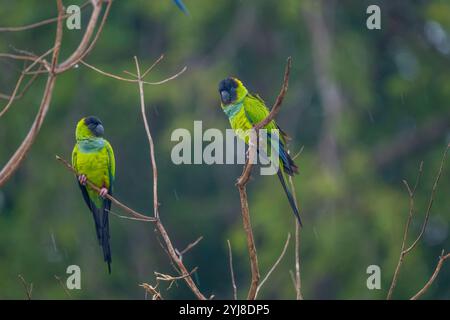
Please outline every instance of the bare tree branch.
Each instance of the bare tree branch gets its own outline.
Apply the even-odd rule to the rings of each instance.
[[[296,300],[303,300],[303,296],[301,290],[301,284],[300,261],[300,226],[297,219],[293,219],[295,220],[295,273],[294,284],[296,292]],[[291,187],[292,193],[296,207],[300,208],[297,198],[296,193],[296,189],[293,180],[291,176],[289,176],[289,182]],[[304,149],[302,148],[298,154]]]
[[[173,276],[161,273],[155,271],[154,273],[155,275],[157,280],[166,281],[167,281],[171,282],[168,289],[172,286],[174,282],[178,280],[185,279],[186,277],[190,277],[191,275],[197,271],[198,267],[195,267],[192,271],[185,275],[179,276]]]
[[[231,245],[229,240],[227,240],[229,257],[229,262],[230,272],[233,290],[233,296],[234,300],[237,300],[237,287],[235,279],[233,264],[233,259]]]
[[[39,74],[34,74],[28,81],[25,85],[22,90],[18,95],[15,88],[13,92],[11,95],[0,93],[0,99],[9,100],[18,100],[22,98],[31,86],[34,81],[35,81]],[[19,80],[20,82],[22,81],[20,78],[23,74],[22,72],[17,83],[16,84],[17,89],[20,85]],[[6,109],[6,107],[0,112],[0,117],[5,113],[4,109]],[[39,68],[40,72],[43,68]]]
[[[21,281],[24,287],[28,301],[32,299],[32,295],[33,285],[32,283],[30,284],[27,283],[23,276],[19,274],[18,277]]]
[[[444,251],[439,258],[439,260],[434,272],[429,280],[422,289],[413,296],[410,300],[416,300],[422,296],[429,288],[437,277],[443,264],[445,260],[450,258],[450,253],[449,253],[445,255],[444,256]]]
[[[63,289],[68,298],[71,299],[72,297],[70,293],[67,289],[63,282],[62,281],[61,277],[60,277],[56,275],[54,275],[55,279],[59,282],[60,285]]]
[[[32,29],[49,24],[53,23],[58,21],[58,17],[48,19],[44,20],[34,23],[22,26],[16,27],[0,27],[0,32],[16,32],[28,30]],[[89,0],[80,6],[80,9],[84,9],[91,1]],[[62,16],[63,20],[71,16],[73,14],[66,14]]]
[[[198,237],[195,241],[191,243],[184,249],[180,252],[179,253],[180,256],[183,256],[185,254],[197,245],[203,238],[203,236]]]
[[[143,287],[146,292],[146,294],[149,293],[152,295],[152,300],[163,300],[162,296],[158,290],[157,292],[157,286],[159,285],[153,286],[149,285],[151,284],[145,283],[143,283],[138,286]]]
[[[392,298],[393,292],[396,286],[400,271],[401,267],[406,256],[410,251],[414,249],[422,237],[425,231],[429,218],[434,200],[435,193],[442,174],[443,169],[445,161],[450,145],[447,145],[443,155],[439,169],[433,185],[430,197],[423,224],[421,230],[419,234],[412,244],[405,250],[409,230],[410,226],[414,213],[414,202],[415,192],[419,183],[423,168],[423,163],[420,163],[419,172],[414,186],[412,190],[406,180],[403,181],[408,191],[410,201],[409,202],[409,212],[404,232],[400,255],[393,277],[387,296],[388,301]]]
[[[256,291],[255,298],[255,300],[260,290],[264,284],[276,268],[279,264],[283,258],[285,254],[290,241],[290,237],[291,237],[290,233],[288,233],[287,239],[284,246],[282,251],[280,255],[274,264],[263,279],[258,286]]]
[[[32,64],[31,64],[21,72],[21,74],[16,84],[15,88],[6,105],[0,112],[0,118],[7,112],[15,99],[17,99],[16,95],[20,86],[20,85],[24,78],[27,73],[30,70],[38,63],[45,61],[44,58],[46,56],[54,51],[54,48],[52,48],[39,57],[33,58],[34,60]],[[31,84],[29,81],[26,86],[22,92],[22,94],[28,89]],[[38,75],[39,74],[34,74],[31,83]],[[39,69],[40,71],[41,69],[41,65]],[[51,69],[48,66],[49,70]]]
[[[135,79],[126,78],[107,72],[100,69],[94,66],[89,64],[82,60],[80,62],[87,67],[103,75],[117,80],[134,83],[139,83],[139,81],[137,78]],[[173,75],[167,78],[157,82],[153,82],[141,81],[143,84],[152,85],[158,85],[163,84],[169,81],[174,79],[180,75],[188,69],[185,65],[180,71]],[[125,70],[124,72],[131,75],[135,75],[134,74],[130,72]]]

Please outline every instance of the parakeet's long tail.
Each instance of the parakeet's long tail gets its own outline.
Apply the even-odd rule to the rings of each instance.
[[[290,176],[298,173],[298,168],[295,164],[293,160],[287,151],[284,142],[280,141],[278,151],[278,155],[280,162],[279,164],[280,166],[277,172],[279,179],[288,199],[290,205],[301,227],[302,224],[299,212],[292,195],[288,188],[284,177],[284,173]],[[287,135],[280,129],[282,135],[287,139]],[[257,153],[259,154],[260,149]],[[267,135],[270,137],[270,134]],[[265,152],[262,153],[265,154]]]
[[[288,199],[290,205],[301,227],[302,225],[302,224],[300,216],[299,211],[296,205],[292,195],[288,188],[287,187],[283,174],[282,169],[278,170],[277,174]]]
[[[108,272],[111,273],[111,252],[109,240],[110,240],[109,227],[109,212],[111,205],[110,200],[104,198],[101,208],[97,208],[92,202],[90,208],[93,215],[95,224],[96,232],[98,238],[99,244],[102,248],[104,257],[104,261],[108,264]]]
[[[111,273],[111,262],[112,262],[110,245],[109,240],[110,240],[109,227],[109,216],[111,205],[111,201],[107,199],[104,200],[103,215],[103,219],[102,240],[102,245],[104,256],[104,260],[108,265],[108,269],[110,275]]]
[[[79,184],[84,199],[87,205],[92,213],[95,224],[96,233],[99,243],[102,248],[104,257],[104,261],[108,264],[108,272],[111,273],[111,262],[112,262],[110,245],[109,240],[110,240],[109,227],[109,214],[111,206],[111,201],[108,199],[101,199],[101,206],[99,202],[97,206],[91,199],[87,190],[85,186]],[[93,196],[98,197],[97,193],[92,195]]]

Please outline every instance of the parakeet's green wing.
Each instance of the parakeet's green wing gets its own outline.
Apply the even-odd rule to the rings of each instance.
[[[269,113],[269,111],[264,102],[258,95],[254,95],[248,94],[244,101],[244,107],[246,115],[249,121],[254,125],[256,125],[267,117]],[[265,128],[269,130],[272,129],[276,129],[275,121],[271,121]]]
[[[105,146],[108,156],[108,168],[109,178],[110,182],[109,193],[112,194],[115,177],[115,169],[116,165],[115,162],[115,158],[113,150],[109,142],[108,143],[107,141]]]
[[[92,207],[91,200],[87,191],[86,187],[81,184],[78,182],[79,187],[82,193],[83,198],[88,207],[92,210]],[[78,144],[76,144],[73,150],[72,155],[72,165],[74,169],[78,172],[77,160],[78,150]]]
[[[110,236],[109,231],[109,217],[111,206],[111,200],[107,199],[104,199],[104,203],[103,205],[104,209],[103,216],[103,227],[104,225],[103,233],[104,231],[103,240],[103,244],[102,244],[104,252],[104,257],[108,264],[108,266],[111,261],[111,255],[109,241]],[[109,185],[108,192],[111,196],[113,193],[113,188],[115,177],[115,158],[113,150],[110,144],[106,141],[105,147],[108,157],[108,165]]]

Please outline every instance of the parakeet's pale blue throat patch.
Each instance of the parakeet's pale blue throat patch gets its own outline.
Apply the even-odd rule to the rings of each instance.
[[[224,113],[231,119],[232,118],[240,111],[243,105],[243,98],[241,101],[234,104],[231,104],[223,108]]]
[[[224,112],[228,117],[230,119],[231,119],[240,111],[243,106],[244,100],[247,97],[248,93],[248,92],[245,88],[244,93],[244,95],[237,101],[228,105],[227,105],[222,108]]]
[[[88,139],[85,139],[78,141],[78,144],[81,152],[86,153],[90,153],[97,152],[102,149],[105,145],[105,140],[102,138],[92,138]]]

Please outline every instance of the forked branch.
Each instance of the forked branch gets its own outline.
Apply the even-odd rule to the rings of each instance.
[[[393,292],[396,286],[402,265],[405,258],[415,247],[421,239],[426,229],[435,195],[442,173],[446,158],[450,145],[447,145],[443,155],[439,169],[434,182],[425,215],[421,230],[419,234],[410,246],[406,247],[407,240],[410,226],[414,213],[414,205],[415,193],[421,177],[424,164],[420,163],[419,172],[414,186],[412,190],[406,180],[403,181],[407,189],[409,196],[409,212],[404,231],[400,255],[393,277],[387,296],[388,300],[392,298]]]

